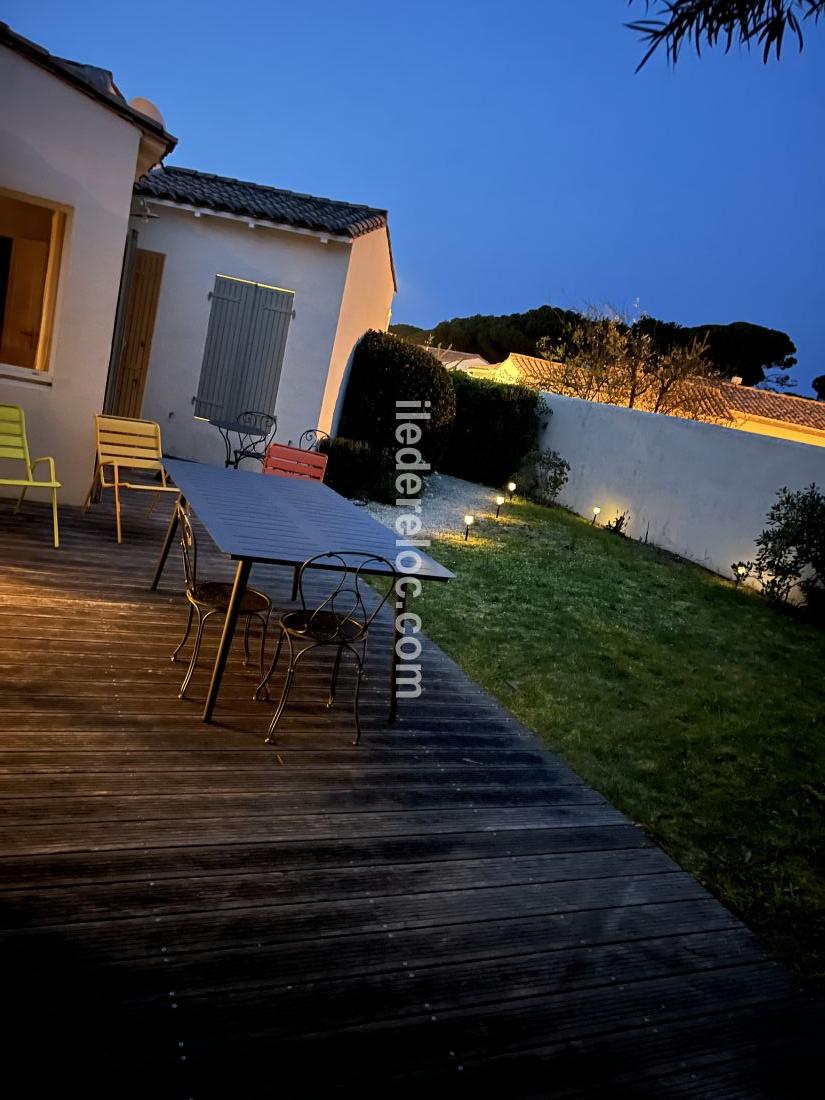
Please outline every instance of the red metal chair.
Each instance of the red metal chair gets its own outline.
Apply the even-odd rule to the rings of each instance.
[[[265,455],[262,470],[264,474],[286,477],[292,477],[323,481],[328,458],[328,455],[299,448],[273,443],[268,446]]]

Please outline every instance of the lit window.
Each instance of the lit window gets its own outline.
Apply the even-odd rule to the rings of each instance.
[[[42,371],[48,369],[53,315],[66,215],[53,207],[0,192],[0,364]]]

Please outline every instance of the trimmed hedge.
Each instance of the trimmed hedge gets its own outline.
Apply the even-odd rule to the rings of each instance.
[[[535,447],[542,417],[550,415],[538,391],[534,389],[473,378],[462,371],[454,371],[451,376],[456,395],[456,414],[448,446],[440,467],[442,472],[491,486],[499,486],[507,482],[522,465],[526,455]]]
[[[324,480],[333,490],[350,499],[363,499],[393,504],[395,497],[395,460],[393,451],[338,436],[321,442],[317,450],[329,456]]]
[[[455,414],[455,395],[450,376],[442,364],[425,350],[387,333],[370,330],[362,338],[354,352],[339,428],[340,435],[351,440],[360,440],[374,447],[396,450],[400,445],[396,440],[396,402],[402,400],[429,402],[430,420],[417,422],[422,426],[422,437],[417,446],[424,458],[434,467],[438,466],[447,445]]]

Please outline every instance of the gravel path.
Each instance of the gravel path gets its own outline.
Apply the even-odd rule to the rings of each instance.
[[[421,510],[422,528],[421,535],[432,538],[447,533],[462,533],[464,528],[463,518],[466,513],[472,514],[478,519],[495,514],[495,498],[497,490],[435,472],[431,474],[426,481]],[[389,527],[394,527],[396,517],[402,510],[397,506],[368,502],[366,507],[370,514]]]

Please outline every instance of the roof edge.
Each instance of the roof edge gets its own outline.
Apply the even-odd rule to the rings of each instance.
[[[18,34],[6,23],[0,20],[0,44],[19,54],[112,111],[147,134],[160,140],[165,147],[165,156],[177,146],[177,139],[162,126],[154,120],[92,85],[66,64],[43,47]]]
[[[220,184],[235,185],[274,195],[343,207],[363,215],[361,219],[336,234],[333,230],[326,231],[328,235],[337,235],[351,239],[356,239],[380,228],[386,228],[388,233],[388,210],[307,193],[203,171],[175,164],[161,166],[148,171],[135,182],[135,193],[149,199],[164,200],[179,206],[196,205],[203,209],[250,217],[287,226],[291,223],[264,218],[249,207],[241,205],[234,209],[226,203],[202,201],[193,202],[191,198],[179,198],[173,185],[175,176],[190,177],[197,180],[215,181]],[[317,232],[323,232],[325,227],[317,226]],[[157,191],[152,187],[152,183],[159,185]],[[164,180],[168,181],[168,187],[164,187]]]
[[[347,245],[351,245],[360,238],[323,229],[295,226],[290,223],[256,215],[236,213],[200,203],[158,195],[138,190],[139,179],[133,189],[133,193],[147,203],[170,208],[187,213],[196,213],[246,224],[253,222],[261,227],[295,233],[318,238],[324,238]]]

